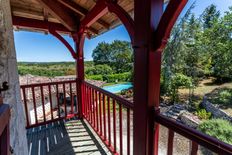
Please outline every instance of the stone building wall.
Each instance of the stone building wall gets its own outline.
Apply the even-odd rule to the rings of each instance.
[[[7,81],[9,84],[9,90],[5,92],[2,94],[4,98],[4,103],[6,103],[10,105],[11,109],[10,132],[10,137],[11,145],[14,151],[14,155],[27,155],[27,142],[26,137],[25,122],[23,109],[21,101],[18,74],[17,67],[16,54],[14,44],[14,39],[13,35],[11,15],[10,4],[10,0],[0,0],[0,83],[1,85],[3,81]]]

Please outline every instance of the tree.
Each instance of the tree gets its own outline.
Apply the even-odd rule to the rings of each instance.
[[[201,16],[202,16],[203,23],[203,27],[204,29],[211,28],[213,26],[214,22],[215,22],[219,19],[220,13],[217,9],[215,5],[213,4],[211,4],[211,5],[207,7]]]
[[[117,73],[121,73],[130,71],[132,68],[133,58],[132,60],[133,54],[132,49],[130,43],[126,41],[122,41],[116,40],[111,44],[112,54],[112,58],[111,67],[116,70]]]
[[[133,54],[131,46],[129,42],[125,41],[123,41],[115,40],[112,44],[104,43],[106,42],[99,43],[97,47],[93,50],[93,55],[92,53],[93,60],[95,65],[107,64],[108,65],[117,73],[127,72],[131,70],[133,65]]]
[[[95,65],[102,64],[110,64],[111,60],[112,61],[111,57],[112,53],[111,45],[105,42],[100,42],[102,43],[99,43],[95,49],[94,49],[92,54],[93,60]]]

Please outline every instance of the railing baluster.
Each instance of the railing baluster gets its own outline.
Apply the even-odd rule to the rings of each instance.
[[[27,127],[29,127],[30,123],[29,125],[28,111],[27,103],[27,99],[25,91],[25,88],[22,88],[23,97],[24,105],[25,110],[26,120]]]
[[[93,95],[92,90],[92,88],[90,88],[90,102],[91,116],[91,124],[93,125],[94,122],[93,117],[93,105],[92,107],[93,100],[92,93]]]
[[[64,108],[65,110],[64,109],[65,113],[65,117],[67,117],[67,111],[66,98],[66,92],[65,83],[63,83],[63,92],[64,96],[63,94],[64,100]]]
[[[95,91],[95,98],[96,104],[95,102],[96,108],[96,121],[97,131],[99,131],[99,122],[98,109],[98,93],[99,92]]]
[[[87,117],[90,122],[90,105],[89,102],[90,104],[89,95],[90,97],[89,92],[89,88],[90,87],[86,86],[87,96],[86,95],[87,101]]]
[[[56,84],[56,95],[57,99],[58,113],[58,118],[60,118],[60,103],[59,100],[60,102],[59,97],[59,86],[60,85]]]
[[[83,95],[82,93],[83,104],[85,105],[82,105],[84,109],[83,114],[83,115],[86,119],[86,114],[87,108],[86,110],[87,107],[85,101],[86,101],[85,96],[86,98],[85,85],[84,83],[82,86],[82,91]]]
[[[79,113],[80,109],[79,111],[79,105],[80,103],[78,101],[78,92],[79,94],[78,89],[78,81],[77,78],[75,82],[76,92],[76,102],[75,109],[76,113],[80,114]]]
[[[33,103],[34,108],[35,120],[36,124],[38,124],[37,113],[36,101],[35,96],[34,87],[32,87],[32,91]]]
[[[106,140],[106,108],[105,105],[106,107],[105,102],[105,96],[103,93],[103,112],[104,126],[104,140]]]
[[[83,84],[84,90],[84,101],[83,102],[85,106],[85,118],[87,116],[87,112],[88,108],[87,104],[86,100],[87,102],[87,91],[86,93],[87,89],[86,91],[86,86],[87,85]]]
[[[70,81],[69,85],[70,89],[70,95],[71,109],[71,114],[73,114],[74,113],[73,108],[74,104],[73,101],[72,88],[72,83]]]
[[[49,83],[48,87],[49,91],[49,96],[50,108],[51,116],[51,120],[53,120],[53,109],[52,100],[51,89],[51,85]]]
[[[44,104],[44,99],[43,86],[40,86],[41,94],[42,108],[43,112],[43,116],[44,122],[46,122],[46,118],[45,109],[45,104],[44,106],[45,102]]]
[[[198,149],[198,144],[196,142],[192,141],[190,143],[191,147],[190,148],[190,155],[197,155]]]
[[[131,109],[127,108],[127,155],[130,155],[130,110]]]
[[[114,99],[113,101],[113,130],[114,144],[114,152],[118,151],[117,150],[117,148],[116,145],[117,147],[116,142],[116,103]]]
[[[168,132],[168,142],[167,151],[167,155],[173,155],[173,147],[174,133],[173,131],[169,129]]]
[[[110,97],[107,96],[108,108],[108,134],[109,146],[111,146],[111,124],[110,111]]]
[[[100,134],[102,137],[102,105],[101,94],[99,91],[99,111],[100,115],[99,113],[100,119]]]
[[[119,121],[120,135],[120,155],[124,154],[123,153],[123,143],[122,130],[122,106],[123,105],[119,104]]]
[[[95,108],[96,110],[95,103],[95,91],[96,90],[92,89],[92,94],[93,100],[92,105],[93,103],[93,120],[94,128],[96,128],[96,116],[95,118],[96,113]]]

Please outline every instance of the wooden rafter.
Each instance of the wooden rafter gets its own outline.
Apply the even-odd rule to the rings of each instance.
[[[76,31],[77,29],[77,21],[74,17],[69,14],[67,9],[61,6],[57,1],[51,0],[37,0],[44,8],[45,9],[53,16],[58,19],[61,23],[71,31]]]
[[[99,19],[105,14],[107,13],[108,9],[106,5],[104,0],[98,0],[96,4],[92,9],[92,10],[89,11],[88,14],[86,14],[85,18],[82,20],[80,25],[85,28],[85,27],[89,27],[91,25]]]
[[[79,5],[73,1],[67,0],[58,0],[58,1],[70,9],[79,14],[83,16],[87,15],[88,14],[88,10]],[[111,24],[109,24],[103,20],[99,19],[96,21],[102,26],[107,29],[109,29],[110,25]]]
[[[46,22],[42,20],[31,19],[22,17],[12,16],[12,21],[14,26],[19,27],[28,28],[37,29],[43,31],[48,31],[49,27],[49,26],[53,27],[56,31],[70,34],[71,32],[65,27],[61,24],[52,22]]]

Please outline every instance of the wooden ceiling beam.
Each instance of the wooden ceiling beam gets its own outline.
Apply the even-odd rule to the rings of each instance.
[[[62,6],[62,5],[55,0],[37,0],[43,7],[45,9],[54,17],[58,19],[63,25],[71,31],[76,31],[77,29],[77,27],[78,23],[77,23],[75,18],[69,14],[67,9],[63,7]]]
[[[29,28],[41,30],[47,32],[49,31],[49,27],[51,27],[57,31],[60,32],[68,34],[71,34],[71,31],[69,30],[61,24],[52,22],[48,22],[41,20],[32,19],[21,17],[16,16],[12,16],[12,21],[14,26],[18,27]]]
[[[65,6],[77,13],[83,16],[87,15],[89,11],[73,1],[67,0],[57,0]],[[107,29],[111,28],[110,27],[110,24],[109,24],[103,20],[99,19],[96,21],[102,26]]]
[[[104,0],[98,0],[94,7],[87,13],[89,14],[86,14],[85,18],[82,20],[80,24],[81,28],[84,28],[89,27],[95,22],[108,12],[108,8],[107,7]]]

